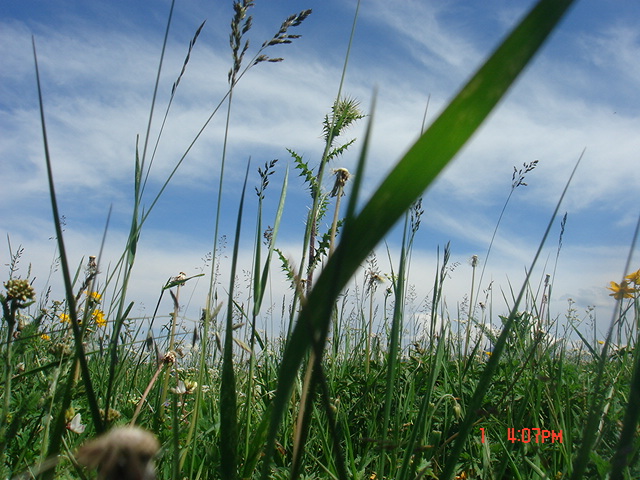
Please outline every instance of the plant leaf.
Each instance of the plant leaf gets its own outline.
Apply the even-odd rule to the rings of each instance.
[[[305,355],[312,347],[317,353],[323,350],[330,323],[331,310],[339,294],[369,253],[390,230],[400,217],[434,180],[484,121],[537,51],[571,4],[573,0],[540,0],[530,12],[501,44],[428,129],[409,150],[390,173],[359,214],[354,217],[347,215],[342,239],[313,288],[285,349],[281,364],[262,475],[265,480],[268,476],[278,429],[286,409],[297,373]],[[350,206],[356,203],[351,197]]]

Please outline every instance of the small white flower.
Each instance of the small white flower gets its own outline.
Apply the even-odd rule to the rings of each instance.
[[[86,427],[85,425],[81,423],[81,414],[77,413],[67,425],[67,429],[75,433],[80,434],[84,432]]]
[[[181,395],[185,394],[187,391],[186,387],[183,381],[179,379],[177,387],[173,388],[170,389],[172,393],[173,393]]]

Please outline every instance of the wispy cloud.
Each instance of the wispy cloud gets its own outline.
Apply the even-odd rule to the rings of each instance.
[[[558,299],[569,296],[586,304],[608,305],[605,285],[623,264],[626,244],[637,214],[630,205],[640,183],[637,156],[640,146],[637,101],[639,36],[626,19],[617,19],[594,31],[579,30],[571,21],[558,32],[486,124],[428,192],[424,239],[413,270],[433,280],[434,246],[451,239],[462,263],[467,256],[484,253],[511,185],[511,170],[537,158],[540,162],[510,206],[491,255],[489,278],[521,278],[577,157],[586,148],[585,157],[562,209],[570,214],[557,289]],[[4,67],[0,73],[0,152],[5,182],[0,192],[0,228],[26,247],[34,265],[51,262],[51,228],[31,48],[31,33],[35,33],[43,83],[49,137],[58,193],[68,220],[69,247],[75,262],[98,247],[109,204],[115,206],[105,259],[114,262],[123,246],[130,212],[136,136],[146,128],[164,26],[158,12],[150,26],[132,28],[136,20],[119,18],[112,26],[91,15],[71,14],[57,26],[18,17],[0,23],[0,50]],[[345,93],[357,97],[367,111],[375,87],[378,95],[365,182],[365,198],[417,137],[429,96],[428,121],[432,120],[527,5],[521,4],[482,11],[468,5],[373,1],[364,4],[346,80]],[[337,91],[347,38],[334,37],[311,25],[309,38],[323,38],[323,46],[305,44],[305,37],[291,49],[282,48],[283,64],[259,64],[239,83],[231,116],[228,180],[224,198],[235,215],[237,189],[249,156],[256,164],[279,157],[281,169],[288,160],[287,146],[312,162],[321,155],[321,123]],[[194,268],[209,249],[225,112],[220,112],[189,154],[143,234],[132,295],[146,304],[154,303],[154,289],[176,271]],[[145,201],[146,206],[225,93],[230,59],[225,33],[228,19],[209,18],[179,87],[154,164]],[[161,115],[204,7],[198,4],[198,13],[183,12],[169,43],[156,114]],[[306,209],[306,194],[291,191],[286,209],[292,224],[283,226],[283,244],[296,245]],[[348,32],[351,19],[344,15],[345,6],[328,3],[322,8],[340,10],[341,31]],[[352,168],[360,147],[357,143],[339,164]],[[450,295],[464,295],[466,279],[461,279]],[[360,139],[365,121],[344,136]],[[152,126],[152,143],[159,128],[159,116]],[[300,186],[292,171],[291,188]]]

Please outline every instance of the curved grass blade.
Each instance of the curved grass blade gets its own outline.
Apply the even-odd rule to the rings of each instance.
[[[282,359],[263,468],[262,479],[268,477],[278,429],[288,403],[297,372],[306,353],[310,348],[322,352],[330,323],[331,310],[338,295],[368,254],[389,231],[401,216],[432,182],[483,122],[538,50],[571,4],[573,0],[541,0],[502,43],[442,113],[402,158],[358,215],[353,217],[357,194],[355,182],[341,241],[310,294],[287,345]]]
[[[54,221],[65,291],[74,340],[75,354],[79,367],[86,392],[87,400],[97,434],[104,432],[104,428],[90,374],[83,344],[82,333],[78,320],[76,303],[72,285],[70,271],[63,238],[52,170],[51,159],[49,151],[42,95],[36,51],[35,40],[32,36],[32,42],[35,65],[39,105],[47,171],[49,185],[50,199]],[[54,454],[60,451],[61,438],[64,431],[63,422],[64,418],[63,414],[71,400],[70,389],[64,396],[66,404],[61,405],[61,413],[58,417],[53,435],[50,440],[49,454]],[[71,389],[71,381],[66,388]]]

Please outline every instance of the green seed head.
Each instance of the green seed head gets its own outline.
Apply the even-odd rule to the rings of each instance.
[[[35,298],[35,291],[31,285],[28,280],[22,279],[13,279],[3,283],[7,291],[7,300],[14,300],[25,301],[30,300]]]

